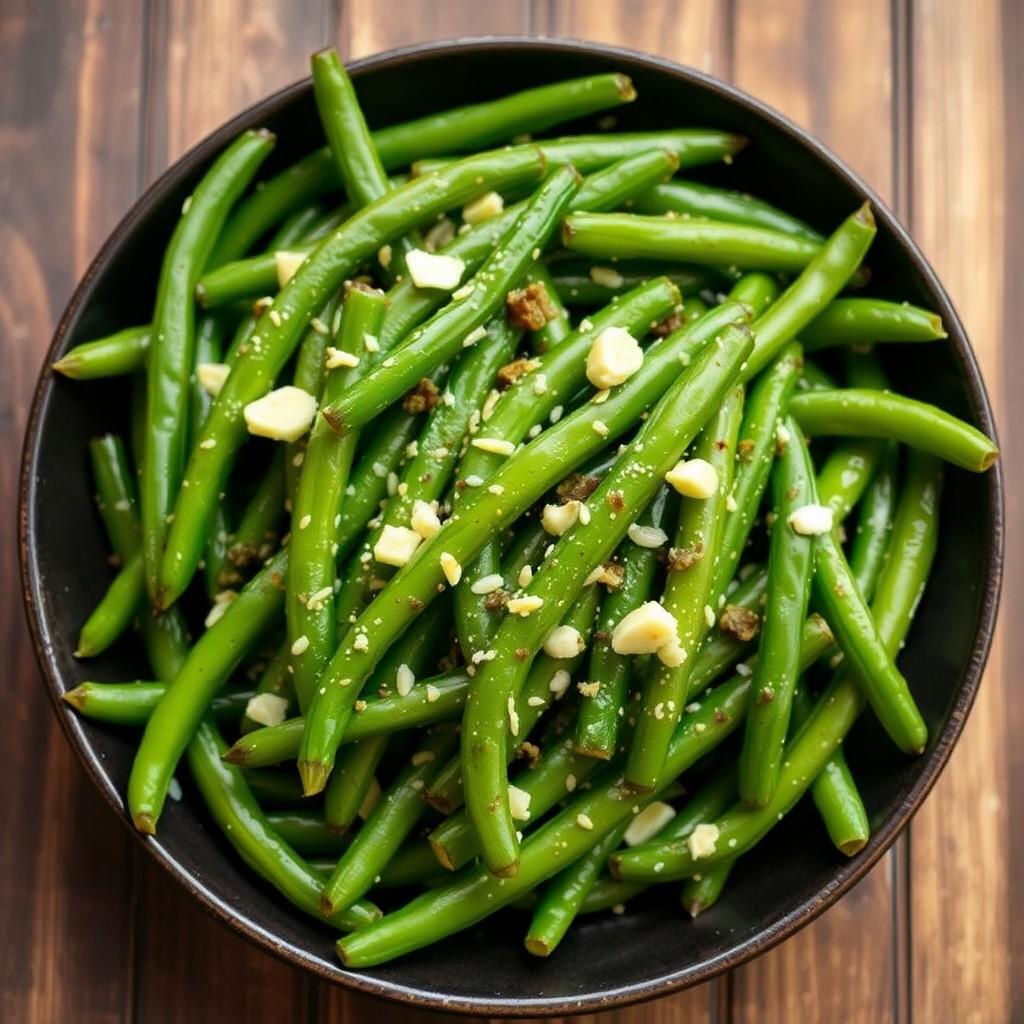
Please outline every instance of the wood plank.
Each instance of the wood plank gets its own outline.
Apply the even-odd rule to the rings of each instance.
[[[9,725],[0,752],[0,771],[7,782],[0,796],[0,816],[6,825],[0,838],[0,901],[7,925],[0,933],[4,981],[0,989],[0,1019],[33,1022],[122,1019],[130,1000],[132,850],[130,841],[83,772],[59,728],[41,684],[20,608],[14,515],[18,480],[19,447],[12,442],[21,435],[37,373],[57,318],[92,254],[119,216],[136,180],[137,120],[141,35],[122,0],[92,0],[75,5],[14,0],[0,7],[0,64],[5,70],[0,96],[0,329],[6,384],[0,397],[0,415],[8,441],[0,458],[0,504],[5,510],[0,563],[7,585],[0,609],[7,669],[0,684]],[[82,939],[102,934],[102,944]]]
[[[886,198],[893,194],[893,172],[890,13],[888,0],[848,4],[838,0],[780,0],[769,7],[747,0],[737,0],[733,61],[734,83],[774,106],[819,136]],[[897,960],[892,907],[897,895],[891,883],[894,860],[886,858],[854,891],[810,927],[734,974],[732,1020],[745,1021],[833,1020],[879,1022],[893,1019]]]
[[[537,30],[550,35],[565,35],[588,40],[610,43],[659,55],[726,78],[729,72],[729,29],[726,5],[709,0],[688,0],[682,3],[663,0],[621,0],[596,4],[585,0],[555,0],[539,9]]]
[[[444,4],[425,0],[404,0],[399,9],[370,0],[351,0],[342,4],[339,0],[336,43],[345,58],[355,58],[394,48],[435,40],[478,35],[523,34],[530,30],[530,0],[507,0],[499,4],[482,3],[477,0],[445,0]]]
[[[1003,46],[1007,46],[1008,72],[1018,74],[1020,36],[1008,39],[997,2],[961,5],[951,1],[910,4],[912,196],[911,229],[956,302],[991,388],[997,416],[1019,404],[1019,361],[1004,344],[1004,331],[1015,321],[1003,319],[1005,279],[1011,311],[1020,313],[1019,284],[1005,260],[1005,243],[1014,233],[1005,218],[1012,189],[1001,158],[1007,138],[1014,138],[1018,108],[1004,104],[1002,89]],[[1010,872],[1021,860],[1010,861],[1010,800],[1006,785],[1013,730],[1011,688],[1015,684],[1012,610],[1021,604],[1020,582],[1008,578],[1009,600],[977,702],[946,772],[912,826],[911,875],[912,1006],[920,1020],[994,1021],[1011,1019],[1010,918]],[[1022,437],[1017,417],[1002,435],[1003,448],[1019,467],[1013,439]],[[1010,509],[1019,511],[1019,484],[1012,484]],[[1011,528],[1010,539],[1018,559],[1021,550]],[[1019,751],[1016,781],[1022,777]]]
[[[322,44],[328,11],[322,0],[221,0],[217,4],[155,0],[149,14],[144,151],[145,177],[148,181],[210,131],[246,105],[307,74],[309,55]],[[272,957],[217,923],[148,859],[142,865],[136,932],[136,1016],[148,1022],[159,1021],[288,1020],[308,1017],[312,983],[306,974]]]
[[[1016,387],[1024,377],[1024,354],[1008,339],[1000,339],[998,354],[999,408],[1006,477],[1009,491],[1008,512],[1019,523],[1024,462],[1024,408],[1016,398]],[[1024,1018],[1024,916],[1018,911],[1024,904],[1024,819],[1018,814],[1010,816],[1008,851],[1008,905],[1017,911],[1010,914],[1009,949],[1009,1018],[1016,1020]],[[1010,275],[1024,267],[1024,208],[1017,190],[1007,189],[1003,212],[1005,216],[1004,253],[1003,326],[1024,322],[1024,294]],[[1003,125],[1010,125],[1007,112],[1024,110],[1024,72],[1019,59],[1020,40],[1024,39],[1024,6],[1014,0],[1003,0],[1002,23]],[[1012,575],[1004,587],[1001,640],[1003,665],[1019,664],[1024,654],[1024,636],[1011,626],[1024,617],[1024,586]],[[1020,795],[1024,789],[1024,743],[1007,743],[1008,773],[997,788],[1008,809],[1020,805]],[[1005,156],[1004,183],[1024,182],[1024,141],[1018,131],[1003,131],[1002,140]],[[1024,711],[1019,700],[1004,702],[1006,737],[1019,737],[1024,729]],[[1007,566],[1021,566],[1024,553],[1020,529],[1009,529],[1007,541]],[[1004,674],[1001,685],[1008,685]]]

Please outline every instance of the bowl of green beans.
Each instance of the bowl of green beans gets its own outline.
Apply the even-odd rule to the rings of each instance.
[[[969,343],[946,293],[905,230],[851,170],[791,122],[731,86],[660,59],[592,44],[493,38],[420,46],[343,65],[334,50],[312,55],[312,77],[253,106],[183,156],[133,207],[94,260],[61,320],[32,406],[22,467],[21,562],[28,617],[46,683],[67,736],[113,809],[158,861],[223,922],[276,954],[346,986],[400,1001],[481,1015],[593,1012],[702,982],[784,939],[843,895],[886,851],[944,767],[976,692],[994,628],[1002,561],[1002,485],[991,410]]]

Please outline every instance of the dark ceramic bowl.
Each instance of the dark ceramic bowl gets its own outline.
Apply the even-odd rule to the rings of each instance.
[[[152,856],[225,923],[276,954],[340,984],[400,1001],[480,1014],[532,1015],[591,1011],[662,995],[709,978],[782,941],[837,900],[881,857],[932,787],[964,725],[989,648],[999,592],[1003,536],[1001,475],[999,468],[981,477],[950,469],[943,500],[942,542],[935,570],[901,660],[933,736],[922,758],[903,758],[866,714],[848,741],[849,758],[871,815],[874,835],[866,849],[851,861],[838,856],[810,812],[801,806],[737,867],[720,904],[693,922],[682,919],[675,900],[640,901],[626,916],[590,918],[575,927],[551,960],[533,959],[522,950],[523,920],[508,912],[448,941],[368,972],[345,971],[334,957],[330,933],[296,911],[240,864],[192,795],[167,805],[157,838],[142,840]],[[599,45],[522,39],[487,39],[415,47],[357,61],[352,68],[369,121],[379,126],[523,86],[613,69],[633,76],[640,99],[617,112],[620,128],[712,125],[745,134],[752,143],[735,165],[701,172],[701,177],[758,192],[827,232],[867,197],[874,205],[880,231],[870,255],[874,293],[911,300],[941,313],[950,340],[921,349],[886,348],[887,364],[899,389],[939,404],[993,434],[993,418],[975,359],[950,300],[906,231],[854,173],[810,136],[776,113],[729,85],[663,60]],[[58,698],[84,678],[131,679],[146,671],[128,642],[86,667],[71,657],[77,630],[99,596],[104,581],[105,541],[93,514],[85,440],[94,433],[125,429],[127,390],[122,383],[74,384],[43,371],[35,397],[25,443],[20,514],[22,573],[29,623],[50,696],[69,739],[109,803],[125,821],[122,796],[138,736],[77,718]],[[183,200],[216,153],[242,129],[266,125],[280,136],[271,172],[322,143],[309,82],[303,81],[250,108],[193,149],[156,182],[134,206],[95,258],[60,322],[46,364],[75,343],[149,318],[161,252]]]

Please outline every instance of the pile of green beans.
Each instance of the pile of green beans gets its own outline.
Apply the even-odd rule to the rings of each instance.
[[[717,903],[735,865],[806,793],[840,856],[855,856],[870,839],[870,818],[842,741],[866,708],[908,758],[928,749],[928,729],[896,660],[937,551],[942,462],[959,472],[986,472],[999,457],[991,438],[945,411],[890,389],[884,347],[941,341],[944,326],[932,311],[871,296],[865,259],[876,231],[868,204],[837,225],[809,224],[757,197],[701,181],[701,165],[733,161],[746,140],[708,128],[544,137],[561,123],[601,114],[636,98],[630,79],[616,72],[567,81],[373,130],[335,50],[311,59],[325,146],[270,178],[252,184],[274,138],[248,131],[225,150],[198,184],[167,244],[151,319],[65,351],[52,369],[72,380],[132,379],[132,437],[92,439],[88,454],[112,565],[74,651],[81,661],[140,642],[150,665],[145,680],[98,682],[90,670],[64,697],[75,711],[112,727],[142,729],[126,797],[135,828],[155,835],[166,800],[196,793],[245,865],[301,910],[343,932],[336,949],[345,965],[366,968],[435,942],[511,904],[531,914],[522,941],[530,955],[551,956],[578,915],[617,910],[654,884],[680,884],[675,900],[694,917]]]

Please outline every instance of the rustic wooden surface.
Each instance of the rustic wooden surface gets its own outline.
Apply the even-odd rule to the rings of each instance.
[[[0,908],[0,1019],[7,1021],[285,1021],[442,1020],[442,1015],[402,1012],[321,984],[268,957],[217,924],[139,854],[112,821],[62,738],[39,685],[17,594],[14,531],[17,447],[32,386],[54,322],[88,260],[133,196],[191,144],[244,105],[305,73],[309,52],[330,41],[351,57],[425,39],[488,33],[534,33],[604,40],[658,53],[735,81],[817,133],[871,182],[910,226],[959,306],[987,376],[1001,425],[1012,524],[1020,518],[1024,406],[1014,399],[1022,379],[1014,329],[1024,315],[1024,204],[1024,144],[1018,124],[1024,101],[1024,4],[1010,0],[729,0],[216,0],[5,0],[0,6],[0,337],[7,384],[0,393],[0,420],[8,440],[0,459],[0,507],[6,509],[0,565],[7,583],[0,619],[8,669],[1,683],[7,720],[0,752]],[[743,1021],[995,1022],[1024,1018],[1024,818],[1010,814],[1024,787],[1024,745],[1010,741],[1024,729],[1024,708],[1010,693],[1024,637],[1010,627],[1024,612],[1024,586],[1009,572],[1001,628],[982,692],[949,768],[896,850],[847,898],[791,941],[721,981],[646,1006],[600,1015],[609,1024]],[[1008,568],[1021,565],[1021,544],[1010,529]]]

